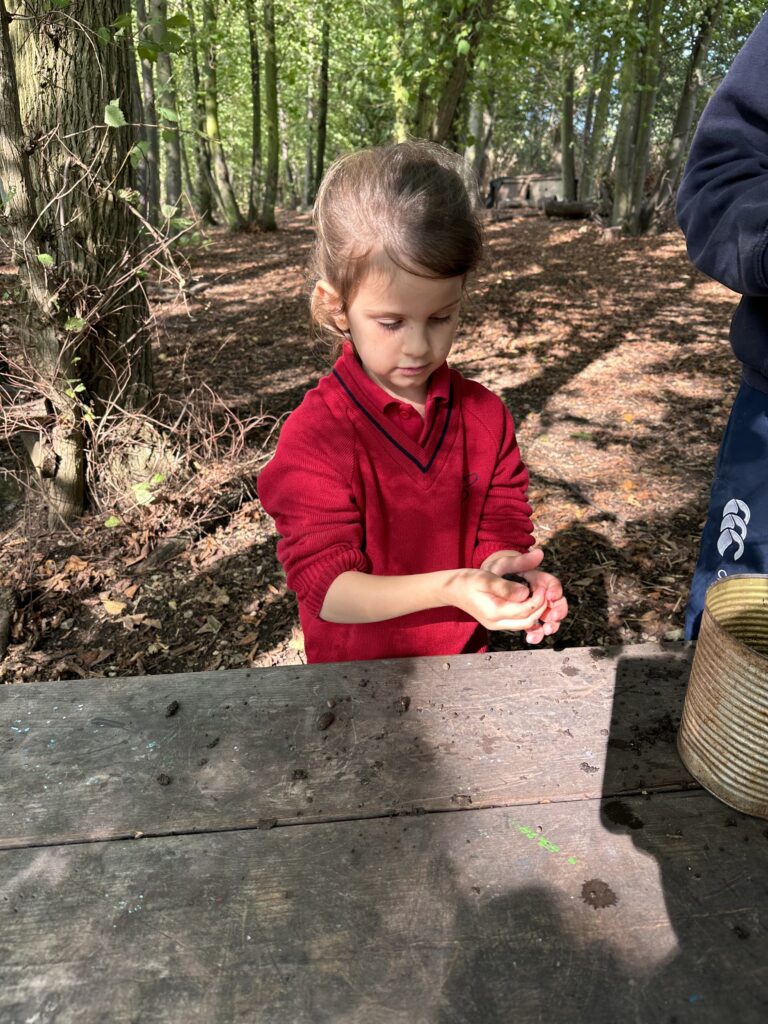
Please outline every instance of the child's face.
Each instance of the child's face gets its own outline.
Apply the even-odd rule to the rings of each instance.
[[[364,278],[345,315],[338,318],[340,329],[349,331],[355,348],[368,375],[392,396],[417,404],[424,404],[430,374],[444,363],[450,351],[457,329],[463,280],[461,276],[442,279],[419,277],[391,264],[389,273],[371,272]]]

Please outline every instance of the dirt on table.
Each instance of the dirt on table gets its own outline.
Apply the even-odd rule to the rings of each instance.
[[[728,324],[738,297],[700,275],[690,264],[679,232],[605,244],[596,226],[527,216],[488,223],[488,262],[472,288],[450,361],[457,369],[497,392],[510,407],[529,474],[536,535],[545,550],[545,567],[561,577],[572,610],[560,633],[544,645],[582,646],[681,638],[684,605],[705,511],[716,451],[740,374],[728,343]],[[67,530],[47,531],[41,499],[0,476],[0,581],[17,594],[18,606],[0,676],[4,682],[61,678],[136,675],[303,663],[304,655],[295,599],[275,558],[275,529],[246,481],[230,507],[197,524],[188,522],[169,482],[152,503],[106,527],[109,509],[91,513]],[[231,234],[215,228],[189,256],[192,284],[184,298],[156,287],[152,294],[158,329],[154,360],[156,388],[177,401],[205,384],[215,395],[215,404],[236,418],[264,417],[248,438],[252,449],[273,443],[280,421],[329,367],[327,351],[309,341],[305,265],[313,235],[308,214],[281,215],[276,234]],[[495,633],[491,650],[525,648],[518,634]],[[14,469],[15,459],[7,448],[0,456],[2,467]]]

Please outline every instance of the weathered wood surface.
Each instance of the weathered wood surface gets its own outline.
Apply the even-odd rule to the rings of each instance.
[[[267,818],[282,823],[368,817],[423,808],[434,810],[561,801],[693,784],[675,752],[674,739],[690,667],[692,646],[647,644],[627,648],[548,650],[451,658],[425,658],[141,678],[75,681],[0,687],[0,848],[126,837],[138,832],[155,835],[250,827]],[[330,709],[335,719],[327,729],[318,729],[318,718]],[[178,712],[166,718],[170,702],[179,701]]]
[[[768,1019],[768,840],[765,822],[740,816],[701,790],[624,798],[357,821],[0,852],[0,1019],[5,1024],[132,1024],[136,1022],[314,1024],[599,1024],[676,1022],[762,1024]]]

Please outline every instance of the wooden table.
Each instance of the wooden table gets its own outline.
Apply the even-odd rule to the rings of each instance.
[[[768,823],[737,814],[696,786],[680,762],[673,745],[692,653],[689,645],[647,645],[626,648],[528,652],[0,687],[0,1022],[4,1024],[260,1022],[267,1024],[412,1024],[736,1022],[768,1022]]]

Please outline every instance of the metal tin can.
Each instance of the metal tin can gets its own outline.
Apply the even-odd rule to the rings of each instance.
[[[678,750],[687,769],[708,791],[728,805],[742,812],[768,819],[768,575],[744,574],[725,577],[708,588],[677,741]]]

